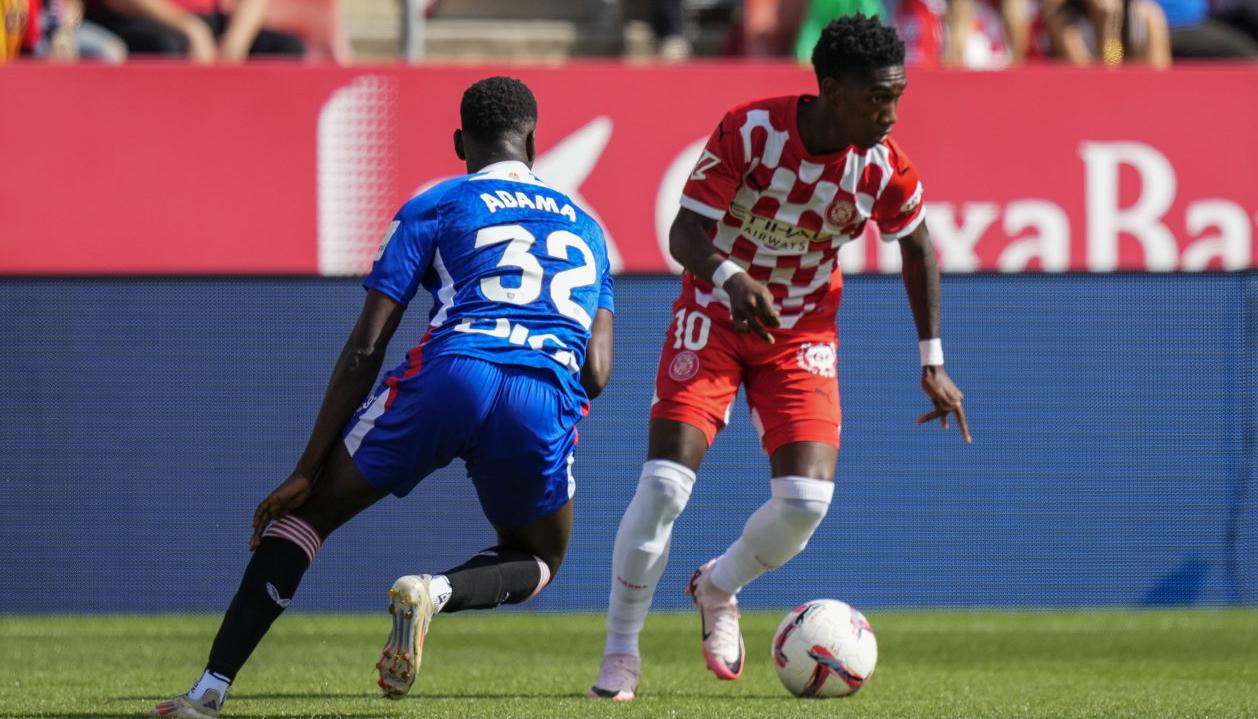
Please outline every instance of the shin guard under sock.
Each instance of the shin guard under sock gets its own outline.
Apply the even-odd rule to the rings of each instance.
[[[621,520],[612,552],[612,579],[609,603],[605,653],[638,655],[638,637],[642,630],[658,583],[667,563],[674,522],[685,508],[695,482],[695,473],[686,466],[667,460],[647,460],[643,466],[636,492]]]
[[[490,609],[502,604],[519,604],[537,594],[550,580],[550,571],[548,566],[532,554],[519,550],[501,547],[493,547],[483,551],[457,567],[442,573],[449,581],[452,593],[441,612],[446,613],[470,609]]]
[[[249,562],[239,587],[225,615],[210,652],[207,670],[232,680],[249,657],[275,620],[289,604],[310,562],[306,549],[290,540],[265,535]]]

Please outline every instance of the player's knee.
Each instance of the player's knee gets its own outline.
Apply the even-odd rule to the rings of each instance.
[[[305,519],[294,514],[290,514],[272,522],[264,529],[261,536],[263,540],[271,539],[295,545],[306,558],[306,566],[312,564],[322,544],[325,537]]]
[[[303,522],[318,538],[320,542],[325,541],[340,524],[329,512],[322,511],[320,506],[307,504],[294,511],[290,516]]]
[[[821,523],[827,513],[829,504],[824,502],[792,499],[774,499],[779,505],[779,511],[784,522],[792,526],[805,529],[810,533]]]
[[[564,559],[564,552],[559,551],[557,552],[544,552],[535,556],[538,562],[544,578],[544,580],[541,584],[543,587],[557,576]]]
[[[773,501],[778,504],[780,521],[799,532],[806,533],[803,538],[805,542],[824,518],[827,513],[833,497],[834,483],[828,481],[796,476],[789,476],[772,479],[772,491]]]
[[[677,518],[684,509],[691,494],[695,478],[694,472],[680,464],[666,460],[648,460],[643,467],[635,498],[653,510],[652,514],[662,521],[671,522]]]
[[[535,588],[521,601],[528,601],[534,598],[544,590],[554,579],[562,563],[563,557],[562,553],[558,555],[549,554],[545,556],[533,556],[538,568],[538,579]]]
[[[485,556],[494,557],[493,563],[502,565],[504,571],[511,573],[511,582],[524,581],[526,576],[531,576],[535,570],[539,575],[533,595],[538,593],[557,576],[565,556],[565,547],[549,546],[534,542],[506,541],[485,551],[491,553]],[[503,563],[504,558],[511,560]]]

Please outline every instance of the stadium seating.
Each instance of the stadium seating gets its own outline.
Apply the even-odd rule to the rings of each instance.
[[[621,41],[619,9],[615,3],[602,0],[534,0],[525,4],[508,0],[440,0],[430,10],[424,26],[425,58],[440,61],[476,62],[491,60],[513,62],[558,62],[574,56],[604,56],[618,53]],[[350,0],[344,4],[345,21],[356,57],[362,60],[392,60],[399,57],[399,39],[404,3],[397,0]]]

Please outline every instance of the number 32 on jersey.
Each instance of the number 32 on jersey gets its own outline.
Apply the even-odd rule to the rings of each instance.
[[[543,268],[537,258],[530,251],[538,238],[520,225],[501,225],[483,228],[476,234],[475,247],[480,248],[502,244],[506,245],[497,266],[501,268],[514,268],[520,271],[518,288],[503,286],[502,276],[487,277],[480,280],[480,291],[487,300],[514,305],[529,305],[541,297],[545,280]],[[553,258],[568,260],[570,250],[575,250],[580,254],[581,265],[555,273],[549,283],[549,297],[560,314],[575,320],[588,330],[593,320],[589,313],[571,298],[573,290],[595,284],[597,277],[594,255],[580,236],[565,230],[557,230],[547,236],[545,242],[546,253]],[[454,328],[458,331],[479,333],[507,339],[511,344],[524,345],[545,353],[574,372],[581,370],[566,345],[552,333],[530,334],[527,328],[503,317],[492,320],[465,320]]]

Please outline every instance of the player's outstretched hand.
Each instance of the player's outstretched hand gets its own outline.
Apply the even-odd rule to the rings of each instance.
[[[954,412],[964,441],[968,444],[973,442],[968,428],[963,407],[964,394],[955,385],[942,366],[924,366],[922,370],[922,388],[935,406],[935,410],[921,416],[916,421],[920,425],[938,418],[944,430],[948,428],[948,415]]]
[[[780,318],[773,305],[773,296],[763,284],[753,279],[747,273],[737,273],[725,283],[724,288],[730,298],[731,315],[737,332],[754,332],[769,343],[773,343],[774,339],[767,329],[780,327]]]
[[[260,542],[262,533],[271,522],[281,518],[302,505],[310,497],[312,482],[310,478],[302,474],[294,473],[262,500],[255,511],[252,522],[253,532],[249,542],[250,551],[255,550]]]

